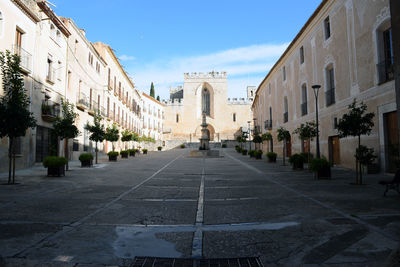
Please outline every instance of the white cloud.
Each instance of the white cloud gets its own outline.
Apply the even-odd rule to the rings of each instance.
[[[142,65],[128,69],[129,73],[133,74],[133,78],[136,85],[139,89],[148,92],[151,82],[154,82],[156,89],[156,94],[159,94],[161,98],[169,98],[169,87],[183,83],[183,73],[189,72],[227,71],[228,76],[228,93],[230,97],[245,97],[244,92],[247,85],[253,85],[257,86],[270,69],[287,47],[289,43],[271,44],[253,45],[245,47],[236,48],[209,54],[196,56],[171,58],[152,62],[146,65]]]
[[[118,60],[125,61],[130,61],[135,60],[135,57],[134,56],[122,55],[118,57],[120,59]]]

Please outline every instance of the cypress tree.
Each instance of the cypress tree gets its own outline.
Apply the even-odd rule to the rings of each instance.
[[[155,98],[155,91],[153,81],[151,84],[150,92],[150,96],[154,98]]]

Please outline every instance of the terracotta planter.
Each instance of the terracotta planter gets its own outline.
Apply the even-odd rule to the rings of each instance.
[[[61,165],[63,166],[55,167],[51,167],[47,168],[47,176],[56,176],[60,177],[61,175],[64,176],[65,176],[65,165]]]

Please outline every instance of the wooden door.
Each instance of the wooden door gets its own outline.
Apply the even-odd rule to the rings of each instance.
[[[336,165],[340,164],[340,140],[338,136],[332,136],[330,137],[329,138],[329,154],[330,162],[332,165]]]
[[[397,111],[384,114],[385,128],[385,151],[386,155],[387,163],[386,167],[388,172],[395,172],[398,167],[399,159],[399,140],[397,120]]]
[[[291,148],[291,139],[290,139],[286,141],[286,153],[287,157],[290,157],[292,155],[291,151],[292,153]]]

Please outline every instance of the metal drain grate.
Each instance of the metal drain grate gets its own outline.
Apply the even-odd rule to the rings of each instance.
[[[130,267],[261,267],[263,266],[261,262],[258,257],[241,258],[209,259],[191,259],[169,258],[143,257],[135,257]]]

